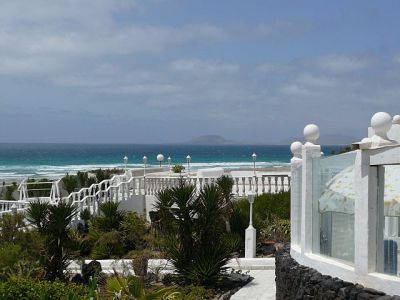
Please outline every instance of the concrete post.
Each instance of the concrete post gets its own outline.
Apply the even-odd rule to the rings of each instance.
[[[302,160],[301,158],[302,146],[301,142],[293,142],[290,147],[293,154],[293,158],[291,160],[291,185],[290,189],[291,195],[291,243],[294,245],[300,245],[301,221],[301,170]]]
[[[250,214],[249,227],[246,229],[245,234],[245,257],[248,258],[254,258],[256,254],[256,230],[253,226],[252,221],[252,206],[254,202],[255,194],[251,192],[248,193],[248,198],[250,205]]]
[[[319,239],[319,226],[316,225],[318,221],[313,214],[313,159],[321,157],[321,147],[315,144],[319,136],[319,127],[313,124],[309,124],[304,129],[304,135],[307,141],[302,148],[302,207],[301,213],[302,217],[301,228],[301,249],[302,253],[312,252],[313,242],[313,237]]]

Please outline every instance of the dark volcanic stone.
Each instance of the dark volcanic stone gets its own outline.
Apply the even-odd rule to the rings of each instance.
[[[290,255],[290,248],[286,245],[277,251],[275,259],[276,263],[275,273],[276,275],[276,300],[308,299],[319,300],[339,300],[343,299],[354,300],[368,300],[372,299],[389,300],[400,300],[400,296],[389,296],[382,292],[370,288],[366,288],[359,284],[355,284],[348,282],[322,274],[315,270],[298,264]]]

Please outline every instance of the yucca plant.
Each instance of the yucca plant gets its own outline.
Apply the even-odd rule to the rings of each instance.
[[[29,206],[27,209],[27,220],[37,228],[40,233],[42,233],[45,228],[46,228],[48,220],[49,210],[50,204],[39,200],[35,200],[29,204]]]
[[[226,230],[229,234],[231,232],[231,228],[229,220],[229,216],[233,213],[232,193],[232,189],[234,184],[234,182],[233,178],[227,175],[223,175],[217,179],[216,183],[221,194],[222,194],[225,204],[225,208],[224,219]]]
[[[57,278],[63,280],[65,276],[64,272],[69,263],[71,257],[70,248],[72,242],[70,236],[70,225],[77,212],[76,207],[69,203],[61,202],[56,205],[51,205],[38,202],[32,202],[27,211],[27,218],[31,223],[37,227],[40,234],[46,239],[45,251],[45,255],[43,262],[49,280],[53,280]],[[39,219],[42,215],[43,219]]]
[[[95,223],[96,227],[102,232],[106,232],[114,230],[119,230],[124,217],[124,213],[123,212],[119,210],[119,203],[108,201],[101,204],[100,205],[100,209],[101,215],[97,217],[96,216]]]
[[[191,283],[203,285],[213,285],[221,278],[224,270],[224,266],[232,256],[230,246],[224,238],[226,234],[223,217],[226,207],[223,195],[216,185],[206,185],[197,195],[194,186],[181,184],[177,187],[171,188],[163,192],[158,194],[158,199],[156,207],[160,208],[161,224],[168,228],[166,240],[166,251],[169,258],[173,264],[181,280],[187,283]]]

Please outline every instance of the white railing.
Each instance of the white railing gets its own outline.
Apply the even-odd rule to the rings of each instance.
[[[83,188],[76,192],[72,192],[66,197],[61,197],[59,185],[61,180],[55,181],[53,183],[48,201],[52,203],[56,203],[61,200],[71,203],[77,206],[79,212],[88,209],[93,214],[97,214],[99,204],[106,201],[120,202],[121,201],[134,201],[133,196],[155,195],[164,189],[178,186],[182,180],[187,184],[195,185],[198,190],[208,184],[216,183],[217,177],[204,178],[190,177],[183,176],[179,177],[132,176],[131,171],[121,175],[115,175],[110,179],[101,181],[100,183],[93,184],[89,187]],[[257,177],[252,176],[246,177],[233,177],[234,184],[232,190],[232,194],[236,197],[244,197],[251,191],[257,194],[268,193],[276,193],[282,191],[288,191],[290,188],[290,176],[286,175],[265,175]],[[20,185],[19,189],[21,197],[21,201],[2,201],[7,203],[3,206],[0,205],[0,214],[10,212],[12,204],[17,203],[22,205],[18,208],[22,210],[26,207],[28,195],[27,183],[25,179]]]
[[[20,201],[0,200],[0,217],[7,213],[14,212],[20,212],[25,210],[28,206],[29,202],[25,201]]]

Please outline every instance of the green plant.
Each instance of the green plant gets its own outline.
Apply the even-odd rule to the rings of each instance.
[[[273,216],[268,220],[266,220],[261,229],[259,235],[260,235],[260,239],[267,240],[271,240],[283,242],[287,242],[290,241],[290,220],[282,219],[277,218],[279,217]]]
[[[107,279],[106,285],[106,289],[110,296],[115,297],[119,297],[116,299],[127,299],[148,300],[167,299],[172,293],[176,293],[173,288],[166,288],[149,292],[146,293],[141,281],[138,277],[134,276],[123,277],[114,271],[114,276]],[[173,299],[175,298],[168,298]]]
[[[102,233],[94,244],[92,251],[92,257],[95,259],[107,259],[111,257],[121,257],[124,252],[122,241],[121,233],[117,230],[113,230],[108,232]]]
[[[108,201],[100,204],[100,209],[101,215],[96,217],[94,221],[95,226],[102,232],[106,232],[114,230],[119,230],[122,222],[124,218],[124,213],[119,210],[119,203]]]
[[[78,188],[78,180],[76,176],[72,175],[67,175],[62,178],[62,179],[65,189],[69,194],[73,192],[74,191]]]
[[[259,238],[264,239],[267,237],[276,240],[287,241],[290,234],[290,216],[290,192],[280,192],[278,193],[270,193],[257,196],[253,205],[253,225],[257,230]],[[230,217],[230,221],[232,232],[239,234],[244,241],[244,233],[249,223],[249,204],[247,199],[241,199],[233,202],[233,212]],[[245,247],[242,243],[242,249]]]
[[[6,281],[0,282],[0,295],[2,300],[27,299],[31,300],[56,299],[64,300],[83,299],[90,300],[86,295],[86,288],[83,286],[69,283],[69,284],[58,282],[39,281],[30,279],[18,278],[11,278]]]
[[[177,164],[179,165],[174,165],[172,168],[172,172],[175,173],[181,173],[184,169],[185,171],[185,167],[182,165]]]
[[[8,186],[6,187],[5,200],[15,200],[15,199],[13,195],[17,188],[16,184],[14,181],[11,186]]]
[[[227,175],[223,175],[217,179],[216,183],[220,192],[222,195],[225,202],[225,207],[224,220],[227,232],[230,233],[231,231],[230,225],[229,218],[233,211],[232,196],[232,188],[234,184],[234,182],[233,178]]]
[[[66,278],[64,272],[69,263],[71,256],[70,249],[72,242],[70,235],[70,225],[77,212],[75,207],[71,204],[63,202],[58,203],[58,205],[50,205],[46,206],[39,202],[35,202],[30,204],[27,212],[28,220],[38,227],[39,233],[46,239],[45,252],[45,256],[43,260],[43,264],[47,272],[47,278],[50,280]],[[45,216],[43,220],[38,219],[39,216]]]
[[[225,209],[223,196],[217,187],[214,185],[205,186],[198,195],[195,192],[195,186],[180,184],[180,186],[168,189],[163,192],[158,194],[158,200],[156,206],[161,209],[161,224],[165,224],[168,229],[165,233],[167,235],[166,242],[166,250],[168,257],[173,264],[181,280],[191,283],[209,285],[215,284],[221,278],[224,267],[231,257],[231,249],[223,238],[226,233],[224,226],[223,215]],[[172,224],[166,224],[168,222]]]
[[[27,219],[31,224],[35,225],[38,230],[38,231],[42,233],[46,226],[48,221],[48,217],[50,204],[39,200],[34,200],[36,201],[31,202],[28,208],[27,209]]]
[[[126,252],[131,250],[144,248],[146,245],[145,236],[149,229],[147,222],[144,216],[142,216],[133,211],[131,212],[127,212],[123,217],[120,228],[121,230],[124,249]]]

